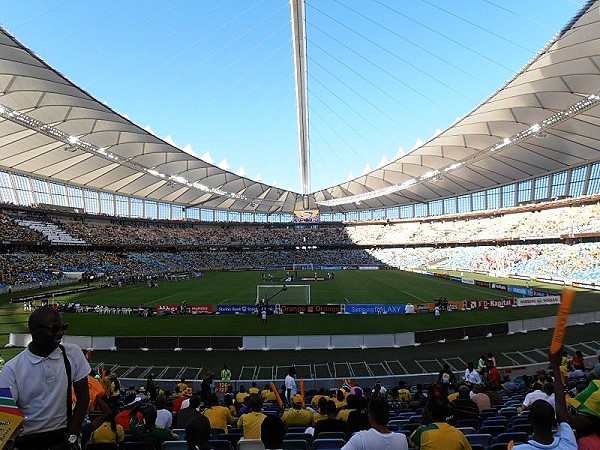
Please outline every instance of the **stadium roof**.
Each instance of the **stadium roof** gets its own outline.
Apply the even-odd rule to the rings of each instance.
[[[308,195],[308,206],[328,213],[382,208],[461,195],[600,160],[600,2],[589,2],[563,30],[508,82],[459,121],[412,152],[366,175]],[[302,195],[236,175],[192,156],[143,129],[117,113],[74,84],[22,45],[4,30],[0,30],[0,143],[0,167],[46,179],[156,201],[208,208],[267,213],[280,212],[288,213],[303,208]]]

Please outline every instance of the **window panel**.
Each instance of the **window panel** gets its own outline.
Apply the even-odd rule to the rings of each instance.
[[[34,178],[31,181],[31,183],[36,201],[36,203],[41,204],[41,203],[46,204],[51,204],[47,181]]]
[[[144,215],[146,219],[156,219],[157,217],[157,203],[153,201],[144,200]]]
[[[84,209],[84,197],[83,192],[81,188],[72,186],[68,186],[67,189],[69,200],[69,206],[73,208]]]
[[[471,212],[471,199],[470,194],[466,194],[458,197],[458,212],[460,213],[464,213]]]
[[[561,197],[566,195],[566,189],[567,171],[557,173],[552,176],[552,182],[551,197]]]
[[[98,214],[100,210],[99,203],[98,192],[93,190],[85,189],[84,188],[85,206],[85,212],[92,214]]]
[[[516,191],[516,184],[512,184],[502,187],[502,207],[512,207],[516,205],[515,193]]]
[[[591,167],[589,180],[586,194],[591,195],[600,193],[600,163],[594,163]]]
[[[484,191],[480,191],[482,192],[477,192],[472,194],[472,207],[473,211],[480,211],[485,209],[486,192]]]
[[[67,196],[66,193],[66,189],[64,185],[52,182],[49,183],[52,196],[52,201],[54,205],[63,206],[68,206]]]
[[[546,176],[535,179],[534,198],[535,200],[539,200],[548,198],[548,192],[549,176]]]
[[[100,201],[101,213],[113,216],[115,215],[115,209],[114,194],[105,192],[100,192]]]
[[[500,188],[495,188],[487,191],[487,208],[491,210],[500,208]]]
[[[12,174],[12,177],[15,188],[17,199],[18,204],[28,206],[33,204],[33,198],[28,179],[22,175],[16,174]]]
[[[0,172],[0,200],[6,203],[17,204],[16,199],[14,191],[10,182],[10,177],[8,173],[4,172]]]
[[[523,181],[519,183],[518,194],[518,201],[519,203],[523,202],[527,202],[531,200],[531,195],[532,181],[530,180],[526,180],[528,181]]]
[[[448,198],[444,199],[443,203],[444,205],[444,214],[456,214],[457,210],[457,198],[455,197],[451,197],[453,198]]]
[[[131,217],[138,218],[142,218],[143,216],[143,200],[141,199],[135,198],[131,198],[130,201],[130,206],[131,210],[130,213]]]
[[[587,168],[587,166],[582,166],[572,170],[570,183],[569,186],[569,195],[573,197],[577,197],[582,196],[585,179]]]

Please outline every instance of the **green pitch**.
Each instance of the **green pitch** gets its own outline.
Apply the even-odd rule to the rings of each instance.
[[[103,335],[166,336],[189,335],[217,336],[232,335],[266,335],[351,334],[390,333],[500,322],[510,320],[555,315],[557,308],[553,306],[495,309],[484,311],[461,311],[444,314],[437,322],[431,314],[404,315],[298,315],[270,316],[266,325],[254,316],[231,315],[213,316],[177,316],[142,318],[135,316],[87,314],[66,314],[66,319],[70,324],[69,335]],[[412,303],[431,302],[443,295],[450,301],[479,300],[506,297],[506,292],[400,271],[335,271],[335,280],[297,283],[311,285],[311,304],[342,303]],[[59,302],[79,302],[86,305],[131,306],[135,308],[141,303],[148,307],[160,304],[178,305],[185,300],[189,305],[212,304],[254,304],[257,284],[269,284],[262,280],[263,272],[249,271],[245,272],[207,272],[202,278],[172,282],[161,282],[158,288],[148,288],[145,284],[101,289],[90,292],[58,297]],[[5,295],[0,297],[2,319],[0,330],[6,340],[9,332],[27,332],[26,321],[28,314],[22,311],[22,304],[8,304],[9,298]],[[600,297],[596,294],[580,292],[575,299],[574,312],[597,310]],[[270,272],[277,277],[286,273]],[[324,276],[326,272],[319,272],[319,276]]]

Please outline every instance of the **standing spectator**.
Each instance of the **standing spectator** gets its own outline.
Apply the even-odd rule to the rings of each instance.
[[[151,373],[147,376],[146,385],[145,389],[148,397],[152,402],[156,401],[156,398],[158,394],[153,376],[155,376]]]
[[[231,371],[225,363],[223,366],[223,368],[221,371],[221,380],[225,382],[230,382],[232,374]]]
[[[201,390],[200,397],[202,401],[206,404],[208,398],[211,394],[211,387],[213,382],[214,376],[213,372],[209,372],[205,374],[201,383]]]
[[[35,311],[29,316],[28,325],[32,340],[26,349],[5,364],[4,368],[0,373],[0,386],[9,387],[16,404],[25,416],[22,424],[23,432],[16,438],[15,447],[21,450],[48,448],[66,448],[67,441],[73,444],[78,443],[81,426],[88,409],[89,397],[87,377],[90,372],[90,367],[81,349],[75,344],[61,344],[67,325],[56,310],[43,306]],[[72,389],[66,388],[72,383],[77,400],[71,414],[66,405]]]
[[[364,450],[385,449],[408,450],[407,440],[405,434],[392,432],[387,426],[389,418],[389,406],[382,398],[376,397],[371,399],[368,405],[368,413],[371,429],[360,431],[354,434],[342,448],[342,450]]]
[[[289,368],[289,372],[284,381],[286,394],[285,396],[287,401],[288,405],[291,405],[293,397],[297,394],[296,381],[296,369],[293,365]]]
[[[501,385],[501,379],[499,371],[495,365],[493,360],[489,359],[486,362],[486,366],[488,370],[488,374],[487,379],[488,383],[495,389],[498,390]]]
[[[441,369],[438,374],[438,383],[442,389],[446,396],[451,388],[453,390],[456,385],[456,377],[453,371],[451,370],[449,365],[446,362]]]

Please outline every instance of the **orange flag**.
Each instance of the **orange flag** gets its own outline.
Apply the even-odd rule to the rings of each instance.
[[[571,289],[563,289],[561,295],[561,302],[555,325],[552,339],[550,347],[550,352],[555,353],[559,351],[563,344],[568,318],[575,295],[575,291]]]

